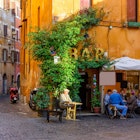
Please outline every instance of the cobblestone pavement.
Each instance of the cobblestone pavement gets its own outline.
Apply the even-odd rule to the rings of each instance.
[[[0,140],[139,140],[140,134],[140,116],[137,116],[137,118],[129,118],[125,120],[115,119],[111,120],[107,118],[107,117],[103,115],[97,116],[82,116],[75,121],[70,121],[63,119],[63,123],[60,123],[56,117],[50,117],[51,121],[48,123],[45,118],[38,118],[37,113],[32,111],[28,106],[23,104],[20,102],[16,103],[18,104],[13,104],[9,103],[9,101],[8,96],[0,96]]]

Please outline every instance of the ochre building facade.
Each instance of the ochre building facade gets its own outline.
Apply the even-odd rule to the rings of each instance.
[[[21,63],[21,94],[25,96],[28,101],[29,94],[31,89],[38,86],[39,82],[39,78],[40,72],[37,62],[33,61],[28,51],[23,47],[27,39],[26,35],[32,30],[31,27],[40,26],[38,27],[44,28],[51,27],[51,25],[66,18],[72,14],[82,9],[90,7],[90,6],[98,8],[103,8],[106,14],[102,22],[98,26],[94,27],[88,32],[90,37],[96,39],[96,45],[98,48],[102,48],[110,59],[121,58],[119,57],[127,56],[133,58],[140,59],[140,55],[139,50],[140,50],[139,41],[140,31],[139,27],[140,17],[140,0],[134,0],[136,1],[128,0],[119,0],[115,1],[101,0],[61,0],[61,2],[58,0],[52,0],[54,1],[49,0],[45,1],[46,0],[40,0],[33,2],[29,0],[22,0],[21,6],[22,16],[22,40]],[[134,84],[139,84],[139,71],[115,71],[122,75],[122,80],[126,80]],[[84,80],[89,80],[88,84],[92,84],[93,75],[97,75],[98,80],[99,78],[99,70],[92,69],[88,69],[80,74],[86,79]],[[84,97],[80,97],[84,98],[85,106],[90,106],[86,103],[90,100],[90,98],[88,93],[89,89],[86,89],[87,82],[80,91],[84,91],[86,93]],[[112,86],[105,86],[104,93],[109,88],[113,89],[115,87],[118,91],[121,87],[121,83],[116,81],[116,85]]]

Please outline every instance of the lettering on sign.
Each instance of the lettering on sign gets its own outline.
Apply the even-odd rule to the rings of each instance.
[[[93,60],[95,58],[96,61],[98,61],[98,60],[103,58],[104,54],[104,50],[101,48],[95,48],[94,51],[91,47],[87,47],[85,48],[79,51],[81,52],[79,54],[78,51],[76,48],[72,48],[71,51],[71,56],[76,59],[78,59],[78,54],[81,56],[79,56],[82,60],[86,60],[84,59],[91,61],[89,60]]]

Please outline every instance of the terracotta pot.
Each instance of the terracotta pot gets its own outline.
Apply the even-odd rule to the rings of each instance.
[[[100,113],[101,111],[101,107],[94,107],[93,109],[94,113]]]

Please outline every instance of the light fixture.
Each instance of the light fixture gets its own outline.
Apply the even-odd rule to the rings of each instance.
[[[110,25],[108,28],[111,30],[113,27]]]
[[[108,58],[106,57],[108,57],[108,52],[106,50],[104,53],[104,57]]]
[[[54,64],[58,64],[60,61],[60,57],[58,56],[54,56]]]

